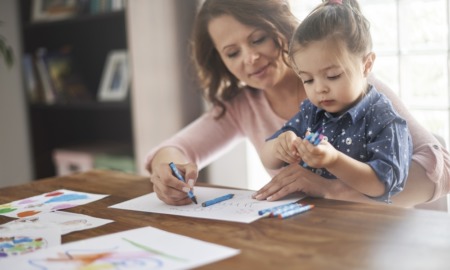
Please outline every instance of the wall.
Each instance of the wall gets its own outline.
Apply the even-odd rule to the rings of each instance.
[[[185,0],[181,1],[173,0],[134,0],[128,2],[127,18],[130,50],[133,79],[132,91],[134,138],[136,156],[140,174],[147,174],[143,165],[146,153],[153,147],[172,135],[195,119],[203,110],[203,105],[198,87],[193,80],[195,74],[190,59],[188,47],[192,24],[197,4],[195,0]],[[245,188],[249,187],[248,177],[254,178],[257,183],[260,178],[249,168],[248,151],[247,145],[243,142],[201,172],[202,179],[214,184]]]
[[[191,76],[192,67],[189,63],[189,58],[187,46],[196,6],[195,1],[157,0],[134,0],[128,2],[127,16],[128,46],[131,54],[132,80],[132,97],[134,144],[136,160],[139,174],[146,174],[144,166],[145,156],[150,149],[179,130],[201,114],[203,108],[200,95]]]
[[[30,159],[30,148],[28,134],[24,92],[22,84],[20,51],[21,53],[20,38],[20,30],[18,8],[18,1],[14,0],[1,0],[0,5],[0,20],[4,23],[0,25],[0,34],[6,38],[8,44],[13,47],[14,51],[15,63],[11,69],[6,67],[3,59],[0,59],[0,187],[20,184],[28,182],[32,180],[32,171]]]

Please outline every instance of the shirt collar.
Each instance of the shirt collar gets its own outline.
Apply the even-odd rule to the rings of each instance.
[[[341,115],[337,117],[335,117],[321,108],[317,108],[316,115],[316,119],[320,119],[323,114],[326,118],[327,118],[333,121],[337,121],[343,118],[347,115],[349,116],[353,123],[357,122],[360,119],[366,114],[365,110],[369,107],[373,100],[376,96],[377,91],[373,91],[374,87],[370,84],[369,87],[367,91],[364,95],[361,101],[360,101],[354,106]]]

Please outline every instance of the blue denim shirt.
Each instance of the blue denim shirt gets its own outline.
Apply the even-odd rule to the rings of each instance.
[[[300,106],[300,111],[279,130],[271,136],[268,140],[278,137],[281,133],[290,130],[303,139],[308,128],[313,132],[320,128],[323,135],[327,136],[330,143],[338,150],[355,159],[368,164],[373,169],[380,180],[384,183],[386,192],[381,196],[372,198],[374,199],[390,203],[390,197],[403,189],[408,173],[412,155],[412,143],[406,121],[399,116],[388,99],[371,86],[362,100],[342,115],[335,117],[331,114],[313,105],[309,100],[305,100]],[[332,179],[336,178],[326,170],[321,168],[309,168],[314,172],[326,178]]]

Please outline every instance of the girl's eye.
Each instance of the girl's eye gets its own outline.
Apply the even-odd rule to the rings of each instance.
[[[336,79],[340,78],[341,74],[337,74],[339,75],[329,76],[328,75],[328,79],[332,80],[336,80]]]
[[[303,80],[303,84],[310,84],[314,81],[311,79],[307,80]]]

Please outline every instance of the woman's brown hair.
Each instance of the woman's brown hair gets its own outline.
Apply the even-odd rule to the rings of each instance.
[[[291,38],[296,27],[298,25],[297,20],[291,12],[287,0],[205,0],[198,13],[194,25],[192,40],[192,54],[193,58],[204,97],[215,106],[221,107],[221,113],[216,117],[219,118],[226,113],[226,108],[223,102],[233,98],[239,93],[242,86],[239,80],[227,69],[215,47],[208,31],[208,25],[211,20],[222,15],[230,15],[243,24],[266,30],[273,39],[282,54],[283,58],[287,60],[287,52],[288,44],[286,44]]]

